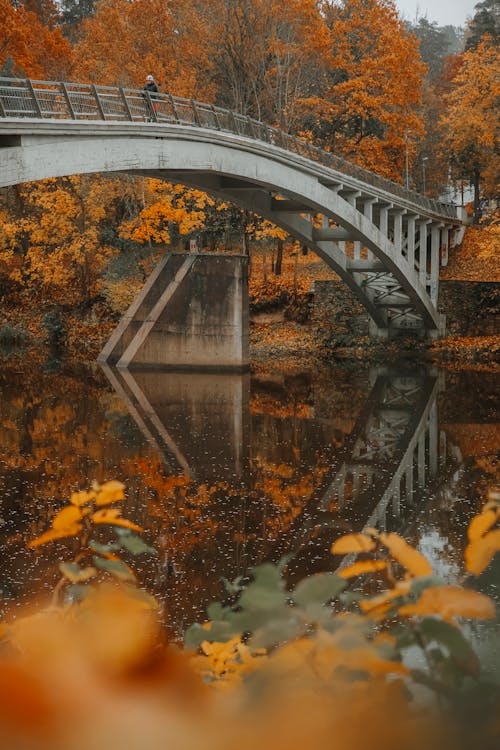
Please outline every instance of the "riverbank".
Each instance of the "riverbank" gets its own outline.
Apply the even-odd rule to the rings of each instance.
[[[491,222],[488,226],[468,228],[461,246],[450,255],[448,266],[442,269],[441,296],[451,308],[466,306],[465,330],[449,321],[449,335],[434,342],[419,341],[412,337],[387,342],[370,340],[364,325],[346,334],[344,322],[357,316],[356,304],[335,273],[313,254],[295,246],[286,248],[281,263],[281,274],[277,274],[278,255],[270,248],[252,248],[249,272],[250,320],[250,352],[253,372],[274,364],[282,371],[291,372],[309,369],[317,363],[393,361],[415,357],[440,366],[492,370],[500,369],[500,223]],[[42,362],[62,358],[72,363],[94,361],[119,320],[122,311],[108,306],[102,301],[80,308],[64,304],[33,312],[27,299],[9,307],[5,300],[0,321],[0,357],[22,355],[23,350]],[[326,310],[319,316],[321,284],[325,288],[330,284],[335,285]],[[123,298],[123,312],[130,301]]]
[[[487,226],[467,228],[462,244],[450,254],[449,263],[441,272],[442,286],[451,305],[460,305],[463,320],[469,321],[468,330],[459,331],[462,326],[448,320],[449,335],[435,341],[419,341],[410,336],[393,341],[374,341],[366,335],[353,335],[352,331],[346,332],[343,319],[357,313],[343,298],[340,302],[337,298],[341,286],[330,294],[328,313],[322,315],[312,312],[319,303],[318,294],[313,298],[312,292],[315,281],[317,291],[322,282],[334,282],[339,278],[312,255],[289,259],[283,268],[283,276],[288,278],[288,289],[293,289],[294,276],[307,280],[289,306],[272,306],[269,277],[265,280],[258,264],[253,264],[251,284],[254,301],[259,300],[258,311],[251,316],[250,344],[252,364],[257,370],[271,361],[278,362],[288,371],[326,361],[379,362],[415,358],[450,369],[455,368],[494,371],[500,368],[500,222],[491,221]],[[270,297],[267,306],[259,298],[259,288]],[[488,287],[487,291],[477,289],[482,285]],[[334,323],[327,320],[328,316],[335,317]],[[465,294],[469,284],[471,294]]]

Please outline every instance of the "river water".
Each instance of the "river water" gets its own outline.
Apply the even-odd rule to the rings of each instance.
[[[55,512],[66,503],[72,491],[89,487],[92,481],[120,480],[127,486],[123,515],[143,527],[145,539],[158,553],[136,558],[134,565],[143,584],[160,599],[171,634],[178,638],[190,623],[203,619],[207,603],[224,597],[222,578],[245,576],[254,564],[292,554],[287,570],[290,582],[319,570],[334,570],[343,562],[329,553],[332,541],[340,534],[369,525],[399,532],[428,556],[436,573],[451,581],[460,580],[467,525],[497,480],[500,428],[497,373],[439,371],[414,364],[398,367],[334,367],[286,376],[271,370],[254,375],[229,375],[117,371],[112,368],[71,371],[6,359],[0,372],[0,462],[2,615],[56,584],[59,560],[71,559],[73,540],[60,540],[34,550],[26,547],[27,542],[48,528]],[[481,588],[498,598],[498,564],[482,576]]]

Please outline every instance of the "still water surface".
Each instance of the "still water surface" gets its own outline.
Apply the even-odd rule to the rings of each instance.
[[[247,574],[252,565],[293,553],[288,569],[291,582],[311,572],[334,570],[342,561],[329,553],[332,541],[343,532],[369,525],[400,532],[430,558],[436,573],[453,582],[459,578],[468,521],[484,502],[488,488],[495,484],[500,440],[497,373],[441,372],[415,365],[398,368],[333,368],[287,376],[271,371],[257,375],[225,375],[120,371],[112,369],[75,372],[42,370],[8,361],[0,370],[0,462],[2,615],[40,591],[50,590],[58,578],[57,561],[71,558],[71,543],[55,542],[36,550],[26,549],[26,543],[49,527],[54,512],[64,505],[72,491],[88,487],[92,481],[121,480],[127,487],[123,515],[141,525],[158,556],[138,558],[141,581],[162,601],[172,636],[179,637],[188,625],[203,618],[206,604],[224,596],[221,580]],[[498,598],[498,582],[491,570],[483,582],[484,590]]]

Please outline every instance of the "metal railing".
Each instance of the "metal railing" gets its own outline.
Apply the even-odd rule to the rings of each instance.
[[[232,133],[277,146],[321,164],[367,185],[417,206],[421,209],[440,216],[457,219],[455,206],[436,201],[362,168],[346,160],[283,131],[247,116],[205,103],[161,93],[151,95],[141,90],[86,84],[6,78],[0,77],[0,118],[72,119],[78,121],[106,120],[116,122],[138,122],[151,121],[157,123],[187,125]]]

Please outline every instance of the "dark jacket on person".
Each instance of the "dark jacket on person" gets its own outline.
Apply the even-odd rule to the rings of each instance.
[[[158,93],[159,89],[157,85],[154,81],[148,81],[143,88],[144,91],[147,91],[151,93]]]

